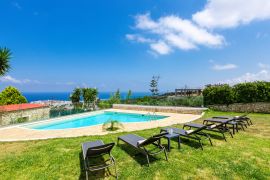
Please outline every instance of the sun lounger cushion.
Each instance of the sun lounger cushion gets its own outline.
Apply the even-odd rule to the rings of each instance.
[[[137,148],[139,144],[144,143],[141,141],[145,141],[146,139],[140,136],[139,136],[132,134],[129,134],[121,136],[118,138],[125,142]],[[141,143],[138,144],[139,140]]]

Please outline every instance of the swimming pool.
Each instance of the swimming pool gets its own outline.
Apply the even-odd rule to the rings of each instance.
[[[154,115],[134,114],[129,113],[109,112],[101,112],[103,113],[92,115],[90,115],[86,117],[74,118],[56,121],[54,122],[41,123],[32,125],[27,125],[23,127],[39,130],[51,130],[62,129],[77,128],[89,126],[99,125],[109,120],[118,120],[118,121],[123,123],[138,122],[144,122],[163,119],[169,116]]]

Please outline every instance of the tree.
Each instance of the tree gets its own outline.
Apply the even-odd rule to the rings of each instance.
[[[96,88],[83,88],[82,90],[82,94],[84,102],[85,107],[89,108],[90,104],[92,104],[92,106],[95,110],[95,105],[97,98],[98,92]]]
[[[0,94],[0,105],[4,105],[17,104],[27,103],[27,99],[21,94],[19,90],[18,90],[14,87],[9,86],[3,90]]]
[[[127,94],[126,101],[126,103],[129,103],[130,100],[132,95],[132,91],[130,89]]]
[[[115,94],[115,98],[120,101],[121,101],[121,97],[120,90],[118,88]]]
[[[10,62],[11,56],[12,54],[8,48],[1,48],[0,46],[0,76],[2,76],[7,75],[5,74],[9,71],[10,67]]]
[[[121,96],[119,88],[115,93],[110,96],[109,101],[110,104],[117,104],[121,103]]]
[[[79,104],[81,97],[81,89],[79,88],[75,88],[70,96],[70,101],[71,99],[72,103],[76,105]]]
[[[151,81],[150,82],[150,90],[152,94],[152,96],[157,96],[159,93],[158,86],[158,82],[160,77],[158,76],[153,76]]]

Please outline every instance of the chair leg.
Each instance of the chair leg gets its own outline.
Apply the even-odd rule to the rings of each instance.
[[[233,135],[231,131],[229,129],[229,132],[231,136],[232,139],[233,137]]]
[[[88,172],[87,163],[85,159],[84,161],[84,167],[86,178],[86,180],[88,180]]]
[[[210,136],[209,139],[211,146],[213,146]]]
[[[249,125],[248,121],[240,121],[242,122],[239,122],[243,124],[246,129]]]
[[[225,134],[222,132],[221,132],[223,137],[226,142],[227,142],[227,140]]]
[[[164,150],[166,161],[168,161],[167,153],[165,148],[162,150]]]
[[[168,138],[168,152],[170,152],[170,146],[171,148],[170,142],[170,138]]]
[[[235,135],[235,131],[237,131],[236,125],[234,124],[232,124],[233,135],[234,133]],[[226,126],[224,129],[228,130],[227,129]]]
[[[86,169],[86,180],[88,180],[88,171]]]
[[[179,135],[178,140],[178,149],[180,149],[181,140]]]
[[[243,124],[240,124],[243,131],[245,131]]]
[[[201,140],[198,140],[200,144],[201,149],[203,150],[203,146],[201,142]]]
[[[148,165],[148,167],[150,167],[150,163],[148,155],[146,154],[147,161]]]

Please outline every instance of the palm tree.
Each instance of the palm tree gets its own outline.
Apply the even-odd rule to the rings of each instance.
[[[9,49],[4,47],[5,48],[1,48],[0,46],[0,76],[4,76],[9,70],[10,68],[10,64],[11,54],[12,54]]]

